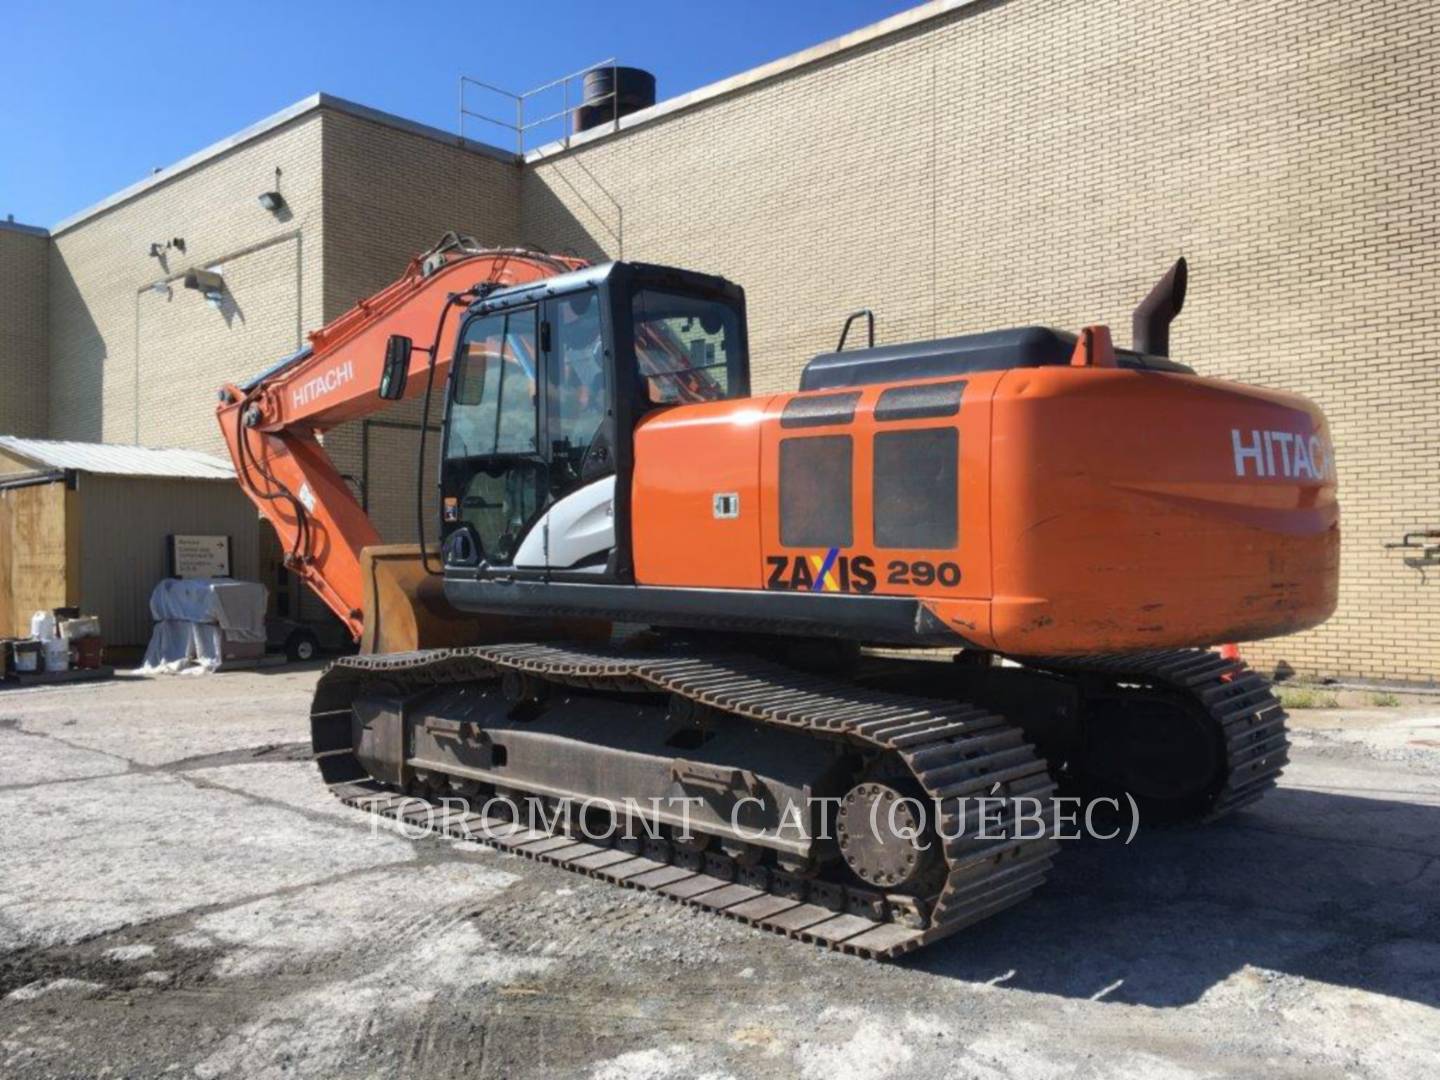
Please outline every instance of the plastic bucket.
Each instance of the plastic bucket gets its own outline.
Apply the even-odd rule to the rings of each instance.
[[[14,669],[18,672],[32,673],[39,670],[41,658],[41,647],[39,642],[31,641],[20,641],[13,644],[13,659]]]
[[[61,672],[69,669],[70,655],[69,642],[62,638],[57,637],[44,641],[44,663],[46,672]]]

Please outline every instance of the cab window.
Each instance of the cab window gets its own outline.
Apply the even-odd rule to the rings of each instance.
[[[549,427],[553,462],[568,476],[578,477],[608,413],[608,394],[599,300],[594,292],[586,291],[555,302],[551,316],[554,338],[549,369],[550,386]]]
[[[538,425],[535,332],[536,318],[534,308],[516,312],[498,314],[473,321],[467,329],[456,361],[454,392],[446,445],[446,458],[538,453]]]
[[[653,404],[677,404],[719,400],[728,396],[730,369],[742,346],[736,309],[723,302],[647,288],[636,291],[632,303],[636,359],[649,401]]]
[[[453,368],[442,487],[450,526],[467,525],[474,531],[484,561],[491,565],[510,565],[521,542],[546,503],[548,470],[539,453],[538,426],[536,310],[531,308],[476,319],[467,326]]]

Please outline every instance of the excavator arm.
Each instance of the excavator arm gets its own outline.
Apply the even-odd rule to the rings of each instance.
[[[391,404],[378,395],[387,368],[387,343],[394,334],[415,342],[405,370],[403,398],[415,398],[443,385],[459,320],[469,302],[495,289],[530,282],[583,267],[585,261],[519,249],[485,249],[451,232],[433,249],[412,259],[401,277],[310,335],[308,345],[244,384],[221,387],[217,417],[241,487],[276,531],[286,552],[285,564],[319,595],[368,651],[386,651],[422,634],[393,634],[382,647],[372,624],[379,612],[374,560],[390,560],[391,595],[404,594],[409,605],[440,610],[445,606],[437,588],[426,588],[420,548],[387,548],[350,487],[324,449],[322,435],[339,424],[373,414]],[[405,620],[412,625],[422,618],[413,612]]]

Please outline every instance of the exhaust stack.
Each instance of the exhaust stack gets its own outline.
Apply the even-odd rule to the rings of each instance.
[[[1132,348],[1139,353],[1162,357],[1169,356],[1169,325],[1182,311],[1187,282],[1187,262],[1182,256],[1157,283],[1134,310],[1132,318]]]

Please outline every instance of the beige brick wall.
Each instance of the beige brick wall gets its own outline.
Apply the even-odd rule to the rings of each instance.
[[[471,235],[484,244],[515,244],[519,217],[519,167],[510,161],[337,111],[322,112],[324,127],[326,254],[325,317],[330,320],[399,276],[410,256],[430,247],[449,229]]]
[[[366,477],[366,512],[386,542],[413,543],[417,534],[416,502],[417,464],[416,454],[420,444],[418,420],[392,421],[388,419],[368,423],[366,432],[361,436],[363,468],[357,473]],[[440,459],[439,404],[437,400],[425,442],[423,480],[421,487],[425,517],[425,536],[430,543],[437,541],[439,512],[436,484]]]
[[[1104,320],[1127,342],[1130,309],[1169,262],[1183,251],[1192,268],[1189,304],[1174,333],[1174,353],[1203,372],[1303,392],[1324,407],[1334,428],[1342,490],[1344,543],[1341,610],[1324,628],[1247,649],[1254,661],[1332,675],[1440,679],[1440,574],[1426,585],[1381,545],[1409,528],[1440,525],[1440,373],[1433,342],[1440,301],[1440,142],[1436,70],[1440,63],[1440,16],[1431,0],[1375,0],[1361,4],[1144,0],[1014,0],[978,4],[838,57],[530,165],[522,178],[521,234],[551,248],[685,265],[725,275],[747,288],[757,391],[793,387],[807,357],[833,347],[844,313],[866,305],[877,310],[882,344],[1037,321],[1067,328]]]
[[[514,163],[327,108],[317,108],[58,233],[49,256],[51,375],[26,401],[56,438],[197,448],[225,454],[214,416],[214,391],[221,383],[249,377],[301,346],[307,334],[397,277],[410,257],[453,228],[493,243],[516,243],[519,179]],[[416,423],[419,409],[409,405],[377,412],[366,452],[360,423],[329,432],[325,441],[339,469],[364,493],[385,539],[406,542],[414,537],[414,431],[386,425]],[[224,302],[217,311],[179,281],[185,269],[218,268],[227,282]],[[0,274],[44,282],[47,266],[42,239],[37,275],[0,247]],[[288,209],[277,218],[257,204],[258,193],[275,188],[275,168]],[[170,251],[163,263],[147,254],[150,243],[184,238],[186,252]],[[8,326],[0,335],[6,363],[16,350]],[[301,611],[315,615],[319,603],[307,595]],[[427,509],[438,517],[432,492],[427,492]]]
[[[48,412],[48,303],[47,270],[49,237],[41,233],[10,227],[0,221],[0,433],[42,438],[47,434]]]
[[[411,256],[432,246],[451,229],[493,246],[518,243],[520,177],[517,164],[343,113],[328,110],[325,114],[325,317],[330,320],[396,278]],[[407,402],[375,414],[366,439],[363,421],[345,425],[326,435],[326,447],[341,471],[363,483],[369,515],[387,542],[412,542],[416,536],[415,495],[419,403]],[[429,436],[424,490],[428,537],[434,538],[438,513],[433,485],[437,474],[438,435]],[[438,392],[431,413],[431,424],[438,427],[442,406]]]
[[[50,432],[56,438],[194,448],[224,453],[214,417],[215,391],[223,381],[245,379],[300,346],[303,330],[322,324],[321,116],[316,111],[55,235],[50,258],[51,327]],[[188,268],[221,268],[227,285],[224,305],[217,311],[178,280]],[[259,205],[257,195],[276,186],[275,168],[288,209],[279,218]],[[186,251],[171,250],[162,261],[147,254],[152,242],[183,238]],[[154,292],[150,286],[168,281],[170,289]]]

